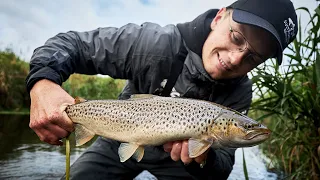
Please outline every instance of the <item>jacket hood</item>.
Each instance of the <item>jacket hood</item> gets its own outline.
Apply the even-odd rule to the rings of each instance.
[[[199,56],[201,57],[202,51],[203,46],[206,39],[211,31],[210,25],[213,19],[216,15],[219,10],[217,9],[211,9],[200,15],[192,21],[190,22],[183,23],[177,24],[177,28],[178,28],[186,44],[190,50],[194,52]]]

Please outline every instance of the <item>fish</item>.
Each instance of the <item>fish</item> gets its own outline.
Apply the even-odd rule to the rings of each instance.
[[[118,154],[121,162],[125,162],[132,157],[138,162],[144,157],[144,146],[156,146],[164,144],[171,141],[188,140],[188,152],[190,158],[194,158],[200,155],[212,146],[214,148],[236,148],[253,146],[263,142],[270,137],[271,132],[267,127],[248,117],[236,111],[218,104],[208,101],[189,98],[166,97],[149,94],[136,94],[125,100],[87,100],[77,97],[75,99],[75,104],[65,106],[65,111],[69,118],[73,121],[75,129],[75,136],[76,146],[81,146],[92,139],[96,135],[122,142],[118,149]]]

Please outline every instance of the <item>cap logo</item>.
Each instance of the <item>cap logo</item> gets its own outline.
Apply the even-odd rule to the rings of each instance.
[[[284,28],[285,40],[287,44],[290,42],[290,41],[295,35],[294,29],[295,25],[291,18],[288,18],[288,20],[284,20],[285,30]]]

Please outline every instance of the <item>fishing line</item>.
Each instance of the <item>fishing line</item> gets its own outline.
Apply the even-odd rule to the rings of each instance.
[[[70,174],[70,145],[69,136],[70,136],[69,134],[66,138],[66,143],[65,141],[66,145],[66,180],[69,180]]]

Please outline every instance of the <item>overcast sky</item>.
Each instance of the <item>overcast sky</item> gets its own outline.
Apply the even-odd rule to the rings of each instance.
[[[103,27],[110,26],[119,27],[128,23],[135,23],[140,24],[147,21],[158,23],[161,25],[174,24],[193,20],[195,17],[209,9],[214,8],[219,8],[227,6],[235,0],[81,0],[57,0],[53,1],[45,0],[30,0],[26,1],[20,0],[0,0],[0,49],[10,48],[28,62],[34,49],[44,44],[47,39],[61,32],[66,32],[70,30],[81,31],[85,31],[94,29],[98,27]],[[306,7],[313,11],[318,4],[315,0],[292,0],[295,7]]]

